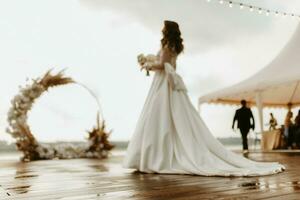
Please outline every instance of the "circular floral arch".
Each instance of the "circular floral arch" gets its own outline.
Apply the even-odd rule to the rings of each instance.
[[[114,146],[107,140],[111,132],[106,132],[105,122],[100,115],[101,107],[98,99],[91,90],[84,85],[74,81],[71,77],[65,77],[63,71],[53,75],[50,69],[45,75],[40,78],[32,80],[32,83],[20,88],[19,94],[14,97],[11,102],[11,108],[9,109],[7,118],[9,126],[6,131],[15,139],[18,150],[22,151],[24,155],[22,159],[24,161],[28,161],[46,159],[52,159],[56,158],[60,159],[83,158],[106,158],[109,152]],[[34,103],[43,93],[48,91],[50,88],[65,85],[68,84],[77,84],[85,88],[95,99],[98,105],[97,124],[92,130],[88,132],[89,135],[87,144],[82,146],[78,146],[71,144],[42,144],[37,141],[30,129],[30,127],[27,122],[29,112],[32,108]]]

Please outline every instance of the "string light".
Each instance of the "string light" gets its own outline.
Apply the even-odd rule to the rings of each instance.
[[[253,12],[254,11],[253,6],[250,6],[250,12]]]
[[[293,13],[281,12],[277,10],[272,10],[260,7],[254,6],[255,5],[246,4],[239,2],[238,2],[234,0],[214,0],[217,1],[221,4],[224,4],[224,2],[228,3],[228,6],[231,8],[235,6],[236,5],[242,10],[246,7],[251,12],[255,11],[254,10],[260,14],[265,13],[266,16],[270,16],[271,14],[277,16],[275,17],[281,16],[285,18],[288,17],[294,19],[296,19],[300,21],[300,15],[298,14]],[[205,0],[208,2],[214,1],[212,0]]]
[[[244,6],[241,2],[240,4],[240,9],[243,9],[244,7]]]

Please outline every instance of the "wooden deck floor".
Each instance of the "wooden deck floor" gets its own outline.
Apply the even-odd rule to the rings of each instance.
[[[0,165],[0,200],[10,199],[39,200],[47,199],[76,200],[100,199],[107,200],[185,200],[220,199],[266,199],[279,200],[300,199],[300,152],[297,153],[250,153],[249,157],[255,160],[262,161],[279,161],[287,166],[287,170],[283,173],[271,176],[246,178],[233,178],[207,177],[184,175],[161,175],[134,173],[130,170],[122,169],[121,165],[122,155],[114,156],[106,160],[91,160],[87,159],[69,160],[40,161],[28,163],[23,163],[16,161],[3,161]]]

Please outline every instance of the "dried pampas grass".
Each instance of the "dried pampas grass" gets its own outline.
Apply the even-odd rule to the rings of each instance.
[[[72,78],[64,76],[64,70],[61,71],[56,74],[53,75],[51,74],[52,70],[50,70],[46,72],[46,73],[41,79],[41,80],[37,82],[42,85],[47,89],[51,87],[59,86],[68,84],[72,83],[76,83],[75,82]]]
[[[111,133],[111,131],[107,132],[106,129],[106,125],[104,120],[102,121],[100,120],[99,113],[97,115],[97,125],[90,131],[88,131],[89,136],[88,139],[90,141],[90,145],[86,152],[90,152],[92,153],[97,152],[106,152],[101,154],[103,157],[107,157],[109,151],[114,148],[114,145],[111,144],[108,139]]]

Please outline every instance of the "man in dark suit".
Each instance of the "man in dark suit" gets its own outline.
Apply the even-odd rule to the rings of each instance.
[[[232,129],[234,129],[235,123],[236,120],[238,124],[238,130],[239,128],[242,136],[243,146],[243,148],[244,152],[248,152],[248,145],[247,136],[249,132],[250,128],[254,130],[255,126],[255,123],[253,115],[251,109],[247,107],[247,102],[244,100],[242,100],[241,103],[242,107],[240,109],[236,110],[236,112],[233,120]],[[251,121],[252,118],[252,123]]]

